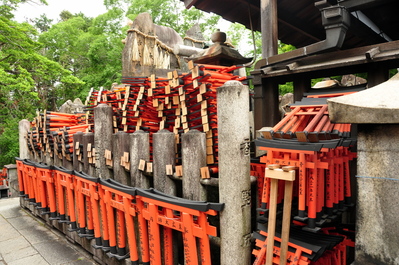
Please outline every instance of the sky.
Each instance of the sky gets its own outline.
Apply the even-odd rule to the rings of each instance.
[[[59,14],[64,10],[70,11],[73,14],[81,12],[85,14],[88,17],[95,17],[101,14],[106,12],[105,6],[103,4],[103,0],[69,0],[65,1],[59,0],[47,0],[48,6],[31,3],[21,4],[19,8],[15,14],[18,22],[26,21],[26,19],[31,19],[39,17],[41,14],[45,13],[48,18],[53,20],[53,22],[57,22],[59,18]]]

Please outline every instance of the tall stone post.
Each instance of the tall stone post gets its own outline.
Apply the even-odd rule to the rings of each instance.
[[[129,135],[130,139],[130,173],[132,185],[136,186],[135,187],[147,189],[151,187],[149,178],[141,171],[139,169],[140,160],[144,160],[144,161],[148,162],[150,158],[150,152],[149,133],[140,130]]]
[[[358,124],[358,141],[357,178],[358,193],[357,197],[356,230],[355,265],[370,265],[374,264],[385,265],[397,264],[399,259],[399,242],[398,238],[399,230],[398,214],[399,210],[399,165],[398,161],[399,149],[399,74],[387,81],[367,90],[350,95],[328,100],[329,111],[331,120],[338,123],[353,123]]]
[[[96,154],[95,152],[96,160],[96,173],[97,177],[105,178],[112,178],[113,175],[111,170],[106,166],[105,150],[112,151],[112,137],[113,133],[112,118],[112,108],[105,104],[100,104],[94,108],[94,136],[95,146]]]
[[[113,147],[112,151],[113,157],[113,163],[114,179],[119,182],[125,185],[131,185],[131,182],[130,175],[121,164],[122,157],[123,157],[125,152],[129,152],[129,136],[126,132],[120,131],[116,133],[112,136],[113,141],[112,143]]]
[[[191,130],[182,135],[182,163],[183,177],[182,181],[183,191],[183,198],[198,201],[207,201],[206,191],[205,187],[202,186],[200,182],[201,174],[201,168],[206,166],[206,137],[205,133],[200,132],[196,130]]]
[[[249,141],[250,137],[249,122],[249,88],[236,81],[229,81],[217,90],[218,110],[218,131],[219,153],[219,190],[220,202],[225,204],[224,210],[220,214],[221,259],[221,265],[228,265],[235,264],[246,265],[250,264],[251,256],[251,245],[250,241],[251,233],[251,195],[250,172],[250,158]]]
[[[82,154],[79,153],[82,151],[80,148],[80,145],[82,145],[83,136],[83,132],[78,132],[73,135],[74,142],[73,140],[73,169],[76,171],[82,171],[83,169],[83,162],[78,159],[82,157]],[[78,144],[79,146],[77,146]]]
[[[172,166],[172,169],[175,165],[175,134],[165,129],[153,134],[153,155],[154,167],[153,165],[154,173],[154,188],[158,190],[167,194],[176,196],[176,188],[175,184],[172,179],[167,176],[166,166]]]
[[[84,172],[93,177],[97,177],[95,175],[95,168],[92,163],[90,163],[93,158],[92,158],[95,154],[92,153],[92,148],[94,148],[94,133],[90,132],[89,133],[85,133],[82,138],[83,152],[83,172]]]
[[[28,120],[24,119],[19,122],[19,157],[22,159],[29,159],[30,157],[29,151],[26,139],[27,133],[28,132],[30,127],[30,123]]]

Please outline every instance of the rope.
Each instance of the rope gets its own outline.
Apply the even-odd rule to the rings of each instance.
[[[162,68],[168,69],[170,65],[170,54],[173,54],[177,59],[178,67],[180,68],[181,67],[180,62],[180,57],[174,53],[173,49],[159,40],[157,36],[149,35],[144,33],[137,29],[129,29],[126,33],[132,32],[138,34],[142,36],[146,39],[147,38],[152,39],[155,41],[154,50],[156,46],[166,51],[163,57],[164,61],[162,65],[162,51],[157,54],[154,53],[154,65],[157,66],[162,66]],[[138,57],[139,51],[137,41],[137,35],[134,39],[133,48],[133,61],[139,61],[139,58],[135,58]],[[149,51],[146,43],[145,41],[143,56],[144,56],[143,61],[143,65],[147,65],[148,64],[150,59],[149,56]],[[156,59],[155,57],[156,55],[158,57]],[[137,53],[135,51],[136,49]]]
[[[201,40],[197,40],[190,37],[186,37],[188,36],[184,37],[184,40],[186,40],[186,39],[196,43],[205,43],[205,41]]]
[[[154,39],[156,44],[160,47],[168,51],[169,52],[173,53],[173,49],[165,44],[161,41],[159,40],[157,36],[154,36],[146,34],[136,29],[130,29],[126,32],[134,32],[144,37],[145,38],[149,38]]]

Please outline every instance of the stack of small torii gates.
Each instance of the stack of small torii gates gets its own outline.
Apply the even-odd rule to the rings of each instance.
[[[260,163],[251,163],[251,173],[258,178],[259,211],[258,228],[254,235],[256,242],[256,247],[253,252],[255,259],[254,265],[265,264],[269,265],[276,264],[346,264],[346,246],[354,246],[354,231],[345,226],[340,220],[341,214],[346,211],[351,204],[351,186],[350,163],[356,156],[355,150],[356,140],[351,137],[351,124],[334,124],[329,119],[326,99],[356,92],[356,89],[343,89],[339,91],[321,90],[310,92],[299,102],[295,102],[285,117],[272,128],[262,132],[262,136],[255,141],[259,149],[267,151],[265,155],[260,158]],[[268,227],[264,225],[280,221],[270,219],[270,207],[283,207],[285,180],[279,180],[275,192],[271,186],[271,178],[264,174],[267,166],[287,166],[295,168],[296,176],[293,185],[292,211],[289,218],[289,225],[283,226],[281,230],[273,231],[273,238],[267,239]],[[284,247],[280,234],[291,227],[289,241]],[[280,260],[280,248],[286,248],[288,243],[288,252],[284,258]],[[268,242],[273,242],[273,247],[268,247],[274,253],[266,260]],[[276,201],[271,201],[272,196],[276,196]],[[278,214],[273,217],[278,219]]]
[[[38,114],[32,123],[32,127],[27,137],[28,147],[32,154],[43,154],[51,157],[56,156],[71,161],[73,150],[79,150],[80,157],[86,155],[90,158],[91,154],[83,154],[83,146],[73,146],[73,134],[80,132],[94,132],[94,116],[93,109],[99,104],[107,104],[113,108],[113,126],[114,132],[123,131],[129,133],[141,130],[150,134],[150,143],[152,143],[152,134],[164,128],[176,134],[176,164],[181,164],[180,145],[180,138],[181,134],[193,129],[206,133],[207,164],[210,173],[216,173],[218,160],[217,103],[217,88],[223,85],[226,81],[233,80],[244,82],[247,78],[234,75],[233,71],[243,66],[223,66],[198,64],[189,63],[190,73],[180,74],[176,71],[169,72],[167,78],[160,78],[153,75],[149,77],[122,77],[122,85],[117,86],[110,90],[91,90],[86,101],[86,113],[71,114],[45,111]],[[152,155],[152,145],[150,145],[150,152]],[[92,145],[89,150],[94,150]],[[92,158],[90,163],[95,163]]]
[[[221,86],[228,80],[244,81],[248,77],[241,77],[231,73],[243,66],[231,66],[231,67],[201,64],[197,65],[191,62],[189,64],[190,73],[180,74],[176,71],[169,72],[167,78],[158,78],[154,75],[147,77],[122,77],[123,85],[116,87],[110,91],[103,90],[91,92],[87,100],[88,119],[88,123],[93,123],[93,116],[91,110],[100,103],[107,104],[113,108],[113,124],[114,132],[121,131],[131,133],[140,130],[150,133],[150,143],[152,139],[152,134],[164,128],[176,134],[176,148],[180,143],[180,135],[193,129],[206,133],[207,159],[207,165],[217,164],[218,159],[217,120],[217,88]],[[175,159],[179,160],[180,156],[178,152]]]
[[[70,161],[72,160],[73,148],[73,134],[77,132],[84,132],[89,131],[93,124],[88,124],[86,120],[86,115],[83,113],[72,114],[47,111],[43,111],[42,113],[38,113],[37,115],[31,123],[31,129],[27,135],[27,141],[28,147],[32,154],[36,154],[40,153],[51,156],[49,157],[57,156],[61,159],[63,157]]]

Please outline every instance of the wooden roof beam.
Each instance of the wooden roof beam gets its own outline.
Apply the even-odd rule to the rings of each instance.
[[[349,11],[351,11],[360,10],[364,8],[368,8],[386,3],[391,2],[398,1],[396,0],[338,0],[338,4],[341,6],[343,6]]]

